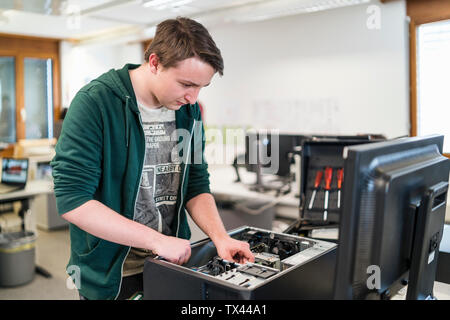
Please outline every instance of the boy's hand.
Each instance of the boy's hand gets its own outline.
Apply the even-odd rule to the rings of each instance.
[[[215,243],[219,257],[228,261],[233,261],[238,263],[243,264],[247,262],[253,262],[255,261],[253,253],[251,252],[249,244],[245,242],[234,239],[229,236],[220,240]]]

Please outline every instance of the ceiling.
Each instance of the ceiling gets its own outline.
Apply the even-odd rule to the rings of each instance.
[[[265,20],[289,15],[313,12],[369,2],[371,0],[0,0],[0,33],[16,34],[64,39],[77,42],[87,42],[105,38],[114,38],[147,39],[153,36],[156,24],[165,19],[180,16],[186,16],[197,20],[209,27],[216,25],[231,23],[242,23]]]

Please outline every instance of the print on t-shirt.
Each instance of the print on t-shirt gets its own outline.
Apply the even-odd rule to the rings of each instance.
[[[145,158],[140,187],[136,203],[135,214],[135,220],[167,235],[171,234],[170,226],[173,220],[175,213],[175,208],[180,181],[181,167],[181,161],[175,147],[178,142],[175,138],[174,132],[176,128],[174,111],[163,108],[155,110],[140,108],[142,121],[146,143],[146,147]]]

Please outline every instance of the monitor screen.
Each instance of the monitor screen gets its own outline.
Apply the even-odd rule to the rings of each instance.
[[[28,166],[28,159],[24,159],[2,158],[2,178],[1,182],[6,183],[25,184],[27,180]]]
[[[442,237],[445,214],[450,164],[450,160],[442,155],[443,136],[429,136],[425,137],[404,138],[383,142],[347,147],[344,151],[345,164],[344,169],[345,174],[336,271],[335,276],[335,299],[388,299],[404,286],[408,285],[407,299],[431,298],[437,262],[439,244]]]

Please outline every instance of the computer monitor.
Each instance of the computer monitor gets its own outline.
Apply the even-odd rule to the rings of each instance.
[[[280,134],[278,138],[279,144],[279,161],[278,170],[275,174],[284,178],[293,174],[290,169],[291,166],[294,162],[292,155],[296,148],[301,146],[304,140],[309,139],[309,136],[290,134]]]
[[[388,299],[397,293],[403,286],[408,285],[407,299],[425,299],[433,297],[433,286],[436,272],[439,244],[442,237],[445,214],[450,164],[450,160],[442,155],[443,136],[435,136],[404,138],[382,142],[348,147],[344,149],[344,174],[343,203],[340,224],[334,293],[335,299]]]
[[[246,146],[245,157],[246,169],[250,172],[257,172],[257,165],[260,164],[263,174],[272,174],[281,177],[287,177],[291,175],[290,166],[293,162],[293,160],[290,156],[294,151],[296,147],[301,146],[303,140],[310,138],[310,136],[295,134],[274,134],[270,132],[247,132],[245,139]]]

